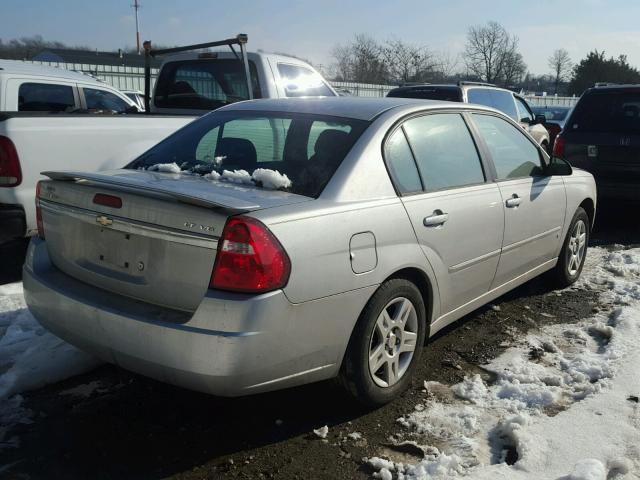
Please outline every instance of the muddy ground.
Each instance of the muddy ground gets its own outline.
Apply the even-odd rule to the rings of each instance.
[[[542,276],[500,298],[490,306],[479,309],[440,333],[429,342],[411,388],[399,399],[380,409],[369,411],[357,406],[332,381],[268,394],[236,399],[223,399],[192,392],[141,377],[111,366],[103,366],[94,371],[24,395],[26,406],[35,412],[36,422],[15,428],[21,447],[0,450],[0,477],[10,479],[228,479],[232,478],[321,479],[364,479],[372,477],[362,461],[363,457],[380,454],[392,440],[391,435],[403,430],[395,421],[424,399],[423,380],[435,380],[447,384],[458,382],[467,374],[483,373],[482,365],[522,337],[525,332],[544,323],[579,321],[599,308],[596,293],[588,290],[551,291]],[[636,213],[603,210],[591,244],[603,246],[618,244],[634,246],[640,245],[640,225]],[[23,246],[19,245],[10,265],[3,265],[0,282],[19,280],[19,256]],[[329,433],[325,441],[313,434],[312,430],[328,424]],[[97,388],[82,388],[71,395],[68,390],[89,384]],[[352,432],[361,433],[360,441],[345,436]]]

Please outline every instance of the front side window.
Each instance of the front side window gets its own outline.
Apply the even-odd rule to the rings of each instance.
[[[52,84],[30,83],[24,83],[20,85],[18,93],[18,111],[40,111],[61,112],[70,111],[76,108],[72,86]]]
[[[158,164],[175,163],[184,173],[207,175],[219,180],[258,185],[259,177],[254,178],[254,171],[261,169],[276,171],[290,179],[292,184],[284,189],[293,193],[314,197],[318,196],[361,134],[368,127],[368,122],[354,119],[316,115],[270,112],[219,111],[198,119],[164,140],[131,163],[127,168],[155,169]],[[228,174],[237,171],[234,179]]]
[[[530,112],[528,107],[526,103],[520,97],[515,97],[516,101],[517,111],[518,109],[518,118],[520,122],[528,123],[532,122],[534,118],[532,112]]]
[[[118,113],[124,113],[130,105],[118,96],[108,91],[83,87],[83,90],[88,111],[89,110],[112,111]]]
[[[538,176],[543,175],[539,150],[525,135],[521,129],[496,116],[474,113],[473,118],[483,139],[487,146],[497,173],[498,180]]]
[[[244,66],[241,61],[234,59],[208,59],[206,60],[178,61],[167,63],[162,67],[155,92],[154,101],[156,106],[162,108],[181,108],[211,110],[233,102],[249,99]],[[253,91],[253,98],[261,98],[261,94],[255,64],[249,60],[249,67]]]
[[[470,133],[462,117],[458,114],[434,114],[419,117],[406,121],[403,126],[412,149],[426,190],[430,191],[481,183],[485,182],[485,177],[477,150]]]
[[[402,128],[398,128],[387,140],[385,146],[385,159],[391,175],[398,190],[402,193],[410,193],[423,190],[419,174],[410,148]]]
[[[282,81],[286,96],[289,97],[315,96],[334,96],[333,92],[329,89],[320,75],[308,68],[301,66],[282,63],[278,63],[278,71]]]

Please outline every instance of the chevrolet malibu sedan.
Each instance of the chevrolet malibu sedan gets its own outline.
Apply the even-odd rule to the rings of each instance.
[[[302,98],[243,102],[217,110],[183,128],[120,170],[99,173],[48,172],[38,187],[37,204],[39,235],[30,244],[24,269],[25,298],[31,311],[46,328],[65,340],[109,362],[162,381],[222,396],[246,395],[337,377],[350,393],[367,405],[379,405],[391,400],[408,386],[427,338],[451,322],[545,271],[557,286],[568,286],[580,276],[595,212],[596,192],[592,176],[557,159],[552,160],[519,125],[494,109],[466,104],[404,99]]]

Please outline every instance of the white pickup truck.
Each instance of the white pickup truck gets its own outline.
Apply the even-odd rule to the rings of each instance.
[[[316,70],[304,61],[286,56],[261,53],[249,53],[240,57],[234,52],[183,53],[167,57],[162,64],[147,114],[131,113],[132,108],[116,109],[114,98],[91,109],[85,96],[90,77],[58,69],[30,66],[33,74],[29,76],[0,67],[0,244],[9,240],[32,235],[36,231],[35,188],[41,172],[47,170],[68,170],[95,171],[122,167],[167,136],[184,126],[197,116],[233,102],[255,98],[275,98],[307,96],[336,96],[335,92]],[[57,83],[50,78],[52,73],[58,74],[58,84],[66,73],[74,76],[76,85],[71,87],[72,106],[56,109],[57,113],[32,111],[34,104],[56,100],[45,92],[47,86]],[[19,99],[24,84],[41,85],[40,93],[30,109],[19,108],[27,102]],[[250,73],[252,89],[248,92],[246,71]],[[42,81],[35,72],[36,68],[44,68]],[[131,100],[119,92],[121,100],[126,99],[128,107],[134,104]],[[18,99],[14,106],[3,103],[7,99]],[[91,113],[100,110],[102,114]]]

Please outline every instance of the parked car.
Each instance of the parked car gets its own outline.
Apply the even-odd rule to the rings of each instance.
[[[549,134],[549,140],[551,149],[552,149],[557,136],[564,127],[564,125],[572,108],[573,107],[557,106],[533,106],[532,110],[536,118],[541,115],[544,115],[545,119],[544,125]]]
[[[592,173],[596,179],[600,198],[640,201],[640,85],[606,85],[592,88],[585,91],[570,115],[561,134],[557,137],[554,149],[554,156],[568,160],[572,165],[586,170]]]
[[[558,159],[551,162],[544,151],[517,123],[493,109],[472,105],[398,99],[328,98],[250,101],[224,107],[184,127],[121,170],[100,173],[50,172],[38,185],[38,236],[31,239],[23,274],[25,297],[32,314],[48,329],[69,342],[104,359],[153,378],[217,395],[234,396],[263,392],[339,376],[350,393],[369,406],[387,403],[407,387],[426,339],[450,323],[543,272],[550,271],[560,287],[573,283],[580,275],[597,202],[593,176]]]
[[[47,67],[14,60],[0,60],[0,97],[0,112],[57,112],[98,111],[117,113],[134,112],[135,103],[121,92],[105,83],[88,75],[55,67]]]
[[[121,167],[161,140],[198,116],[224,105],[249,98],[241,61],[226,51],[201,53],[185,53],[167,56],[162,64],[151,103],[151,112],[107,118],[103,115],[89,115],[86,111],[128,112],[134,102],[118,91],[88,76],[55,68],[42,67],[13,61],[0,64],[0,90],[7,113],[0,112],[0,243],[31,235],[36,231],[34,199],[36,183],[42,177],[39,172],[49,169],[76,169],[91,171]],[[253,98],[315,96],[336,96],[335,92],[313,67],[303,61],[285,56],[265,53],[247,53],[248,63],[253,83]],[[38,109],[59,111],[55,116],[33,111]],[[22,109],[18,105],[18,97],[23,98]],[[78,112],[69,115],[61,112]],[[37,92],[32,98],[30,92]]]
[[[507,89],[499,88],[494,85],[485,83],[460,81],[456,84],[439,85],[435,84],[409,85],[399,87],[390,91],[386,96],[393,97],[424,99],[471,103],[492,107],[504,113],[520,124],[547,152],[551,152],[549,134],[543,125],[545,117],[535,116],[531,108],[523,97]]]

